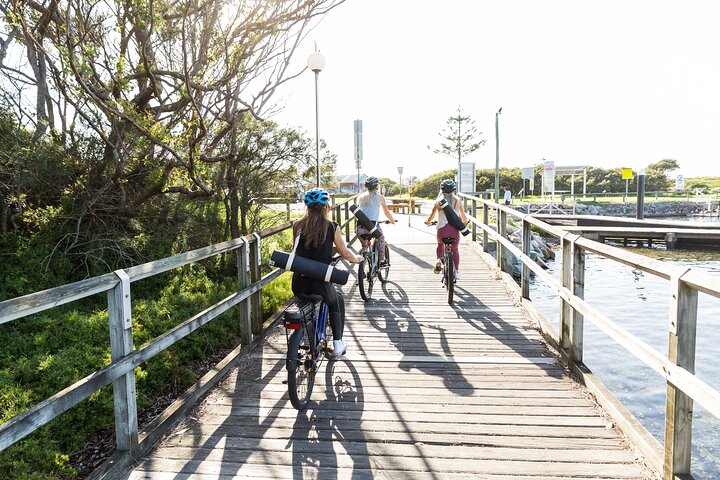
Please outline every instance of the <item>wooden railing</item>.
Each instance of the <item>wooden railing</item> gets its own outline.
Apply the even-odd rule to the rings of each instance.
[[[238,359],[257,344],[271,326],[268,322],[263,323],[262,306],[262,288],[281,275],[285,270],[276,269],[261,277],[261,241],[292,227],[293,221],[256,233],[170,257],[81,281],[9,300],[0,302],[0,325],[99,293],[107,292],[111,355],[111,363],[0,425],[0,452],[22,439],[109,384],[113,385],[117,453],[112,463],[119,469],[131,459],[147,452],[171,424],[233,367]],[[236,252],[238,291],[190,318],[137,349],[133,346],[131,283],[152,276],[222,254]],[[157,418],[139,431],[135,385],[135,368],[235,306],[239,306],[241,344],[209,373]],[[350,206],[356,199],[352,197],[331,207],[332,217],[344,229],[346,241],[351,244],[355,239],[350,237]]]
[[[589,387],[655,469],[662,472],[665,479],[690,475],[693,401],[697,401],[716,417],[720,418],[720,393],[694,375],[698,291],[720,299],[720,279],[683,267],[673,265],[580,237],[510,208],[473,196],[460,194],[472,225],[472,239],[478,240],[478,228],[482,230],[482,250],[487,253],[489,241],[497,242],[496,258],[492,260],[503,271],[503,250],[507,249],[523,263],[518,293],[523,304],[533,311],[529,286],[531,271],[557,292],[561,300],[559,332],[545,320],[540,323],[543,333],[561,354],[573,371]],[[670,281],[671,294],[669,317],[667,356],[658,352],[643,341],[625,330],[584,300],[584,277],[585,255],[587,251]],[[583,319],[588,319],[636,357],[666,379],[665,437],[664,449],[583,363]],[[530,258],[531,226],[560,239],[562,272],[559,282]],[[513,217],[522,227],[522,248],[517,248],[505,235],[508,217]],[[492,211],[495,222],[494,227],[488,222]],[[478,220],[478,208],[483,210]]]

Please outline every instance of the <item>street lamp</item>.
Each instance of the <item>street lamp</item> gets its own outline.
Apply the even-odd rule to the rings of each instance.
[[[316,51],[310,55],[307,60],[308,67],[315,73],[315,86],[316,134],[316,163],[317,183],[317,187],[320,188],[320,175],[321,177],[320,166],[319,139],[319,108],[318,91],[319,74],[325,65],[325,60],[323,55],[320,52]]]
[[[496,144],[496,153],[495,176],[495,202],[499,204],[499,125],[498,118],[502,111],[502,107],[500,107],[495,116],[495,122]]]

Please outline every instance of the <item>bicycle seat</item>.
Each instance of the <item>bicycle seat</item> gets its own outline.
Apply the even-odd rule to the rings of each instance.
[[[299,294],[301,295],[297,295],[298,299],[313,303],[321,302],[324,298],[320,295],[316,294]]]
[[[312,313],[313,308],[314,304],[312,302],[305,300],[301,300],[301,301],[290,306],[286,310],[284,316],[284,320],[287,322],[298,322],[305,318],[309,317]],[[313,295],[321,298],[322,300],[322,297],[318,295]]]
[[[443,238],[442,240],[444,244],[449,245],[454,244],[456,241],[456,239],[451,237],[445,237],[447,238]]]
[[[368,234],[361,234],[360,237],[362,239],[368,241],[372,239],[373,237],[372,235]]]

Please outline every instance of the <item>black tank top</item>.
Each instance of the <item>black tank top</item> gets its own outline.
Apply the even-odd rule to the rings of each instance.
[[[304,244],[305,240],[304,236],[301,234],[299,243],[296,252],[297,255],[320,262],[326,264],[330,264],[332,259],[332,249],[334,242],[334,237],[335,231],[338,226],[337,222],[328,222],[328,230],[326,236],[325,241],[316,247],[311,249],[307,249]]]

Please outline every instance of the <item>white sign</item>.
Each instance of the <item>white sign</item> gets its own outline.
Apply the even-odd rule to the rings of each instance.
[[[475,162],[459,162],[459,172],[458,191],[464,193],[474,193],[476,190],[476,181]]]
[[[399,174],[401,175],[403,172],[403,168],[405,167],[399,166],[397,168]]]
[[[555,166],[554,161],[550,160],[544,160],[543,165],[543,188],[544,192],[554,192],[554,188]]]
[[[356,169],[361,169],[361,165],[363,157],[362,148],[362,120],[354,120],[354,157],[355,161]]]
[[[524,167],[526,168],[522,168],[522,179],[527,179],[529,180],[534,178],[534,167]]]
[[[684,175],[682,174],[678,174],[676,178],[675,185],[675,189],[678,190],[683,190],[685,189],[684,180]]]

